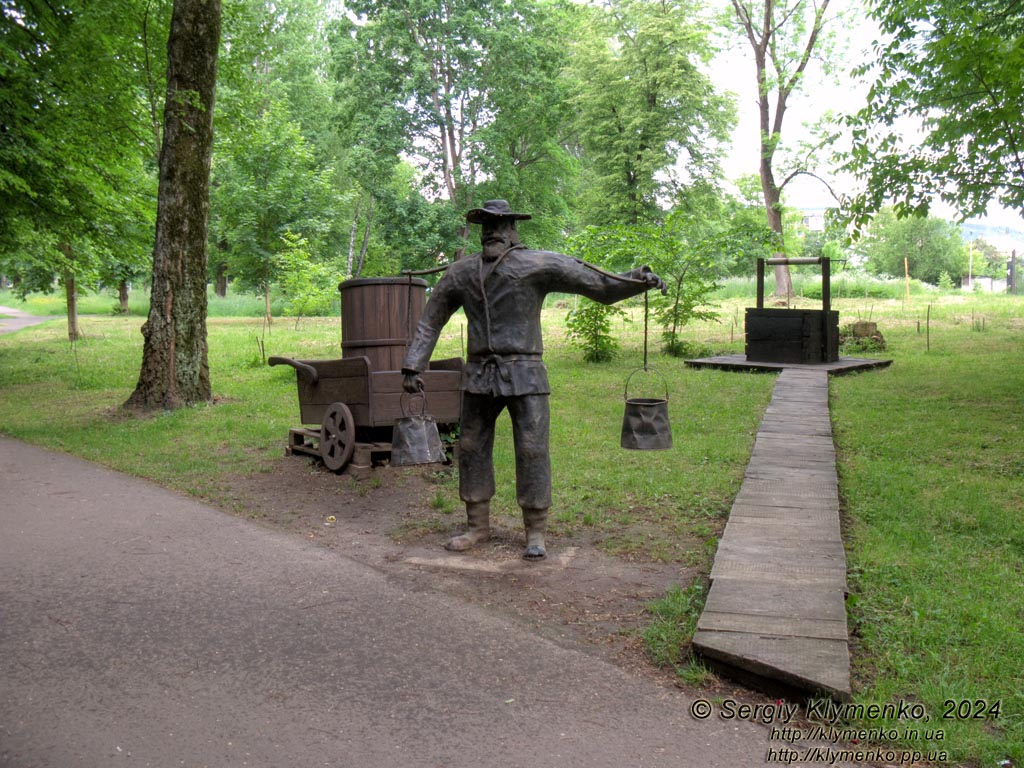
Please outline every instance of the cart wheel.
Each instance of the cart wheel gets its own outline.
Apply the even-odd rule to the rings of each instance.
[[[326,467],[333,471],[339,471],[346,465],[353,455],[355,444],[355,426],[353,417],[349,408],[343,403],[335,402],[328,407],[323,420],[320,442],[320,453]]]

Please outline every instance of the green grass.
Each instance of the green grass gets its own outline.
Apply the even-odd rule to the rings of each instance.
[[[854,639],[854,669],[859,699],[868,702],[923,701],[946,740],[926,745],[926,749],[949,749],[951,759],[981,766],[1024,762],[1024,572],[1024,332],[1024,304],[1018,299],[969,297],[933,305],[929,320],[928,306],[883,305],[874,314],[897,362],[886,371],[837,379],[832,382],[832,410],[846,513],[851,594],[848,605]],[[941,720],[947,701],[1001,701],[1000,717],[989,720]],[[975,319],[985,316],[984,332]]]
[[[673,669],[681,680],[692,685],[699,685],[707,681],[711,674],[698,659],[694,658],[690,650],[690,643],[706,600],[707,588],[703,580],[697,580],[685,589],[680,586],[671,587],[664,597],[649,604],[646,610],[652,618],[642,635],[648,655],[656,665]]]
[[[928,292],[907,300],[866,296],[836,300],[843,325],[856,319],[874,319],[886,339],[892,368],[833,379],[831,403],[839,458],[851,591],[849,606],[856,702],[923,702],[946,739],[917,749],[946,749],[952,761],[975,766],[1024,765],[1024,435],[1024,298]],[[708,572],[721,524],[738,489],[774,376],[685,369],[681,360],[660,356],[652,333],[650,363],[667,379],[674,448],[664,452],[629,452],[618,448],[626,376],[642,364],[643,312],[635,302],[613,329],[622,346],[612,363],[586,366],[564,340],[564,316],[573,299],[554,299],[544,318],[550,372],[555,503],[551,522],[556,534],[583,537],[619,556],[672,562]],[[226,476],[264,471],[281,455],[289,426],[295,426],[298,413],[293,372],[262,365],[256,339],[265,335],[259,318],[210,318],[210,361],[216,399],[212,405],[128,420],[117,412],[134,385],[141,359],[141,314],[115,318],[104,308],[102,316],[82,318],[85,341],[68,344],[63,319],[0,337],[0,431],[13,436],[70,452],[217,502],[222,500]],[[651,648],[664,647],[667,661],[686,680],[699,682],[702,672],[684,661],[695,606],[684,584],[652,608]],[[266,355],[337,358],[340,337],[337,318],[277,321],[265,334]],[[697,323],[686,330],[686,340],[717,352],[742,351],[743,298],[721,298],[718,321]],[[497,517],[518,530],[509,421],[502,418],[496,443]],[[999,717],[989,720],[941,720],[945,700],[1001,701]],[[423,512],[447,520],[460,508],[453,480],[432,487]],[[464,321],[456,317],[438,347],[438,357],[463,354]],[[21,306],[1,294],[0,304]]]
[[[264,313],[264,300],[262,296],[236,292],[230,287],[225,297],[218,297],[211,288],[208,293],[208,316],[213,317],[262,317]],[[66,301],[62,289],[49,294],[33,293],[22,299],[12,290],[0,290],[0,305],[18,309],[33,315],[66,317]],[[95,292],[82,292],[78,299],[78,307],[80,315],[120,315],[120,307],[116,290],[102,290]],[[149,310],[149,294],[143,290],[132,290],[129,295],[129,316],[145,317]],[[272,313],[276,317],[282,314],[285,299],[274,293],[271,303]],[[338,317],[339,304],[337,300],[332,308],[332,317]],[[290,319],[284,318],[283,322],[295,322],[294,318]]]

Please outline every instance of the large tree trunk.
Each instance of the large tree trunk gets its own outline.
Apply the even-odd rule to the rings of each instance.
[[[209,185],[217,54],[219,45],[221,13],[220,0],[174,0],[168,46],[167,100],[165,105],[163,145],[160,156],[158,204],[149,317],[142,330],[145,340],[139,381],[126,406],[143,409],[171,409],[211,399],[206,330]]]

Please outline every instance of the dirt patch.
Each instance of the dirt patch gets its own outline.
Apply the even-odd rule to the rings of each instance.
[[[413,589],[441,590],[528,625],[548,638],[586,648],[619,665],[673,684],[673,676],[652,666],[645,656],[637,630],[646,623],[645,606],[665,593],[672,584],[688,585],[696,575],[694,570],[677,564],[626,560],[602,552],[589,540],[548,534],[548,560],[530,564],[521,559],[524,537],[519,522],[505,517],[493,520],[494,534],[490,542],[467,553],[447,553],[442,544],[465,525],[462,508],[436,502],[443,488],[451,483],[450,470],[438,471],[437,465],[409,468],[378,467],[361,479],[327,472],[317,460],[295,456],[276,460],[269,471],[232,479],[220,502],[236,514],[302,536],[379,569]]]

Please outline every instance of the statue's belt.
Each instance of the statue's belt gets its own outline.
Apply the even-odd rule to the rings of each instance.
[[[496,369],[502,380],[509,382],[513,379],[507,364],[518,362],[529,362],[542,363],[542,355],[538,354],[520,354],[504,356],[493,354],[491,355],[468,355],[466,362],[481,365],[484,370],[492,366]]]

